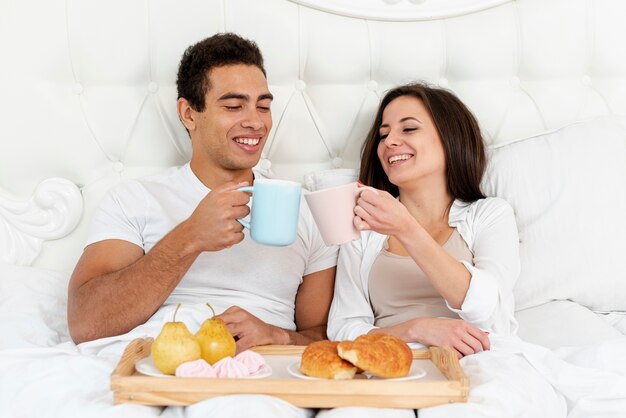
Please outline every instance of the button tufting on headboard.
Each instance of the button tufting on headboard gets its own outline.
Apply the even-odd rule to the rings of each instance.
[[[48,243],[35,265],[70,269],[80,253],[91,213],[105,191],[125,178],[143,175],[188,161],[191,143],[176,114],[176,71],[182,52],[189,45],[218,31],[234,31],[257,41],[264,54],[270,88],[275,97],[272,107],[274,125],[259,167],[271,175],[302,181],[304,175],[314,171],[358,167],[360,149],[381,95],[395,84],[421,79],[454,90],[477,115],[489,144],[501,144],[558,128],[575,121],[610,114],[626,114],[626,56],[624,52],[626,2],[619,0],[540,0],[412,1],[290,0],[250,0],[163,2],[144,2],[81,0],[0,2],[0,189],[19,201],[28,201],[39,182],[48,177],[62,177],[82,186],[86,213],[75,232],[65,238]]]

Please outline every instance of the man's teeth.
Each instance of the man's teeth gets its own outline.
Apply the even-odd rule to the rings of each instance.
[[[389,158],[388,161],[391,164],[397,161],[406,160],[412,157],[412,155],[408,154],[405,154],[401,155],[396,155]]]
[[[258,138],[235,138],[235,142],[242,144],[249,145],[257,145],[260,141],[260,139]]]

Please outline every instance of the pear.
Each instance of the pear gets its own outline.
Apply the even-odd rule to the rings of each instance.
[[[174,313],[172,322],[168,322],[164,324],[159,334],[151,346],[151,350],[153,361],[158,370],[165,374],[174,375],[177,367],[184,362],[192,361],[200,359],[201,355],[201,349],[199,343],[183,322],[175,322],[176,314],[181,305],[179,303]]]
[[[230,356],[234,356],[236,351],[236,344],[234,338],[229,332],[223,320],[215,317],[215,312],[209,303],[207,303],[213,314],[213,317],[205,320],[198,331],[195,336],[201,347],[201,355],[203,359],[212,365],[221,359]]]

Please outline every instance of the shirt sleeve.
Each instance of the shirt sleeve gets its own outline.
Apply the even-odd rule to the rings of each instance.
[[[143,230],[145,226],[146,216],[148,203],[143,190],[139,184],[134,182],[129,182],[116,187],[107,192],[94,214],[85,246],[108,239],[117,239],[127,241],[140,247],[144,248]]]
[[[471,275],[470,285],[461,309],[454,309],[448,303],[448,308],[455,312],[463,319],[484,330],[508,334],[514,334],[517,330],[517,323],[514,317],[514,303],[513,288],[520,273],[519,244],[519,238],[513,210],[507,202],[498,198],[489,198],[475,213],[472,227],[474,234],[472,248],[473,256],[473,265],[462,260],[462,262]]]
[[[339,254],[335,284],[335,292],[329,315],[327,333],[330,340],[351,340],[374,329],[374,315],[361,279],[361,267],[362,253],[361,249],[363,240],[359,240],[342,245]]]

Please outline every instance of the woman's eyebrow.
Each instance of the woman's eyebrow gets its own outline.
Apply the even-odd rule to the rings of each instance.
[[[422,121],[415,117],[411,116],[400,119],[400,122],[404,122],[408,120],[414,120],[421,124],[422,124]]]

